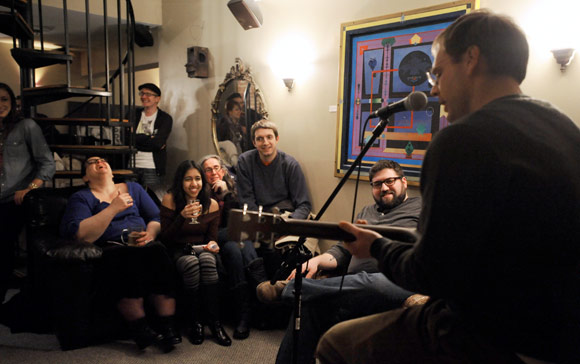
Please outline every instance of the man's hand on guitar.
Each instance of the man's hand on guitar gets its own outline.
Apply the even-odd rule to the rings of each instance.
[[[378,238],[383,237],[379,233],[369,230],[359,228],[352,224],[342,220],[339,224],[339,227],[355,236],[356,240],[352,242],[345,242],[344,247],[354,256],[360,258],[366,258],[371,257],[370,252],[370,247],[373,242]]]

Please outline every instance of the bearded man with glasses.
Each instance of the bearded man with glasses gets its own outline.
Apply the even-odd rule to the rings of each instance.
[[[379,271],[377,259],[371,258],[355,258],[344,247],[344,242],[339,242],[326,252],[311,259],[302,266],[305,278],[302,284],[302,313],[299,342],[298,363],[312,363],[318,340],[326,330],[339,322],[397,308],[428,297],[414,294],[393,284]],[[416,228],[421,209],[421,197],[408,197],[407,190],[407,181],[401,167],[397,162],[389,160],[379,160],[369,171],[371,192],[375,203],[364,207],[357,217],[357,223]],[[286,281],[278,281],[275,285],[265,282],[259,285],[257,289],[258,298],[265,302],[272,302],[280,300],[291,305],[294,299],[294,271]],[[293,355],[293,318],[291,318],[277,356],[277,363],[290,363]],[[321,279],[313,279],[322,271],[332,271],[339,274],[348,273],[343,277],[336,277]]]

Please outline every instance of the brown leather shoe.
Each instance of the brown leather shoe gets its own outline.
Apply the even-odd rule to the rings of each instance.
[[[289,281],[287,280],[279,280],[272,286],[269,281],[261,282],[256,288],[256,293],[258,300],[264,303],[272,303],[277,302],[281,300],[281,294],[283,289],[285,288]]]

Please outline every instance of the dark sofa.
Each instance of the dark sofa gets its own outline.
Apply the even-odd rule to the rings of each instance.
[[[94,274],[95,264],[101,256],[102,252],[98,246],[59,239],[59,225],[67,204],[68,197],[83,186],[54,189],[44,188],[31,191],[26,197],[25,201],[28,266],[28,279],[29,299],[34,300],[37,307],[41,307],[45,314],[44,319],[49,321],[63,350],[79,348],[113,338],[123,332],[119,319],[113,308],[100,293],[99,283]]]

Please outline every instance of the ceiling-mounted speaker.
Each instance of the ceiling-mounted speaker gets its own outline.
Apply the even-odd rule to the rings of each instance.
[[[135,24],[134,31],[135,29],[135,43],[140,47],[148,47],[153,46],[154,42],[154,40],[151,32],[149,28],[149,27],[146,26],[142,24]]]
[[[254,0],[230,0],[227,5],[235,17],[242,27],[246,30],[260,27],[262,24],[262,15],[257,4],[256,4]]]

